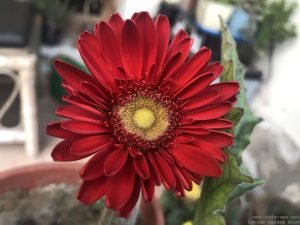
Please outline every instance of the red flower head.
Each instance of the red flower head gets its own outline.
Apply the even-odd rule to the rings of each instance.
[[[170,29],[167,17],[159,15],[154,23],[147,12],[135,13],[132,18],[124,21],[118,14],[113,14],[107,22],[101,22],[95,25],[94,33],[85,32],[80,35],[78,42],[78,49],[91,75],[71,65],[59,60],[54,63],[56,69],[63,79],[63,85],[69,93],[62,99],[69,104],[58,108],[56,114],[68,119],[47,125],[47,134],[64,139],[53,149],[52,156],[55,161],[73,161],[92,156],[80,172],[83,182],[78,193],[78,199],[87,204],[92,203],[105,196],[106,206],[117,211],[120,216],[128,216],[138,200],[140,192],[144,201],[152,201],[155,187],[162,183],[166,189],[172,191],[179,197],[184,197],[184,190],[191,190],[193,181],[199,184],[204,176],[219,177],[222,172],[220,165],[227,158],[221,149],[233,144],[233,135],[221,131],[232,127],[232,122],[221,118],[233,107],[239,87],[238,83],[232,82],[210,84],[222,73],[222,66],[218,63],[210,64],[211,50],[202,47],[193,57],[187,59],[193,40],[182,30],[177,33],[169,45]]]

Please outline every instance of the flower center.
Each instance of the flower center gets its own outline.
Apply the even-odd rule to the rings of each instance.
[[[152,141],[157,139],[163,135],[168,128],[169,124],[169,117],[168,110],[163,105],[152,99],[145,97],[137,97],[123,106],[118,108],[118,112],[122,123],[126,131],[148,141]]]
[[[161,87],[154,84],[148,83],[142,80],[138,82],[134,82],[130,80],[118,80],[119,91],[112,102],[114,106],[109,114],[110,119],[107,123],[113,130],[114,136],[119,142],[128,146],[136,148],[140,151],[149,150],[156,150],[162,147],[166,147],[176,135],[176,128],[178,125],[182,115],[179,109],[180,101],[179,99],[174,99],[173,93],[169,91],[169,88],[162,89]]]
[[[142,108],[137,110],[136,110],[135,114],[134,112],[133,120],[136,125],[141,128],[145,129],[150,128],[153,124],[155,120],[154,114],[153,111],[150,110],[146,108]]]

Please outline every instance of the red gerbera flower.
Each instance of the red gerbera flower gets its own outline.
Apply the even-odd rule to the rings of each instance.
[[[140,192],[144,201],[152,201],[155,187],[162,183],[166,189],[174,192],[179,197],[184,197],[184,190],[191,190],[193,181],[199,184],[204,176],[219,177],[222,172],[220,165],[227,158],[221,149],[233,144],[233,136],[221,130],[232,127],[231,121],[220,118],[230,111],[235,100],[235,96],[239,89],[238,83],[232,82],[210,84],[222,73],[222,66],[218,63],[209,64],[211,52],[208,48],[202,48],[192,57],[187,59],[193,41],[185,31],[179,31],[169,45],[170,28],[167,17],[159,15],[154,23],[147,12],[135,13],[130,20],[124,20],[117,14],[112,15],[108,22],[101,22],[95,25],[94,33],[85,32],[80,35],[78,42],[78,49],[91,75],[71,65],[59,60],[55,61],[54,66],[63,79],[63,85],[69,93],[62,99],[69,104],[58,108],[56,114],[68,119],[47,125],[47,131],[49,135],[64,139],[53,149],[52,156],[55,161],[73,161],[92,156],[80,172],[83,182],[78,193],[78,199],[87,204],[92,203],[105,196],[106,206],[119,212],[119,216],[128,216],[138,200]]]

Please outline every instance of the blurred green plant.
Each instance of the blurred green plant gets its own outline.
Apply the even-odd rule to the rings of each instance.
[[[192,224],[191,222],[194,216],[194,213],[196,205],[201,193],[201,186],[197,185],[198,184],[193,183],[193,187],[191,191],[187,192],[186,190],[185,195],[187,196],[183,199],[179,199],[175,197],[173,193],[166,191],[163,194],[160,200],[161,205],[164,211],[165,216],[166,224],[171,225],[187,225]]]
[[[193,219],[196,203],[196,201],[187,201],[184,199],[179,199],[174,196],[172,192],[165,191],[162,196],[160,200],[161,205],[164,211],[166,225],[182,225],[187,221],[189,221]]]
[[[33,0],[33,3],[35,7],[44,17],[49,25],[53,27],[57,27],[62,25],[65,21],[69,14],[71,3],[70,5],[70,0]]]
[[[218,2],[226,4],[236,5],[240,5],[245,1],[243,0],[215,0],[213,1]]]
[[[252,19],[253,26],[249,26],[250,31],[246,29],[242,31],[246,38],[252,38],[254,43],[255,47],[259,50],[267,51],[271,56],[277,43],[281,43],[297,35],[296,29],[295,25],[291,21],[291,17],[297,7],[297,2],[288,2],[285,0],[265,0],[261,1],[253,0],[214,0],[214,1],[233,5],[237,7],[241,7],[247,11],[251,15]],[[255,32],[252,31],[254,27]]]
[[[280,0],[276,1],[265,1],[261,8],[256,9],[258,14],[257,15],[257,31],[255,35],[255,39],[256,45],[259,49],[264,49],[268,51],[270,55],[272,55],[276,44],[281,43],[285,41],[290,38],[295,37],[297,33],[295,25],[291,21],[291,17],[295,10],[297,6],[297,2],[291,2],[287,3],[286,0]]]

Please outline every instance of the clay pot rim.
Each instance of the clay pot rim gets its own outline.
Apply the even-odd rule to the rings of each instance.
[[[6,192],[14,190],[19,188],[30,189],[35,187],[40,186],[46,185],[52,183],[67,183],[72,184],[79,183],[81,180],[79,176],[79,171],[83,164],[84,163],[40,163],[38,164],[34,164],[22,166],[14,168],[1,172],[0,173],[0,195]],[[155,223],[152,221],[145,221],[146,225],[164,225],[164,218],[162,209],[159,203],[155,198],[151,203],[143,203],[141,206],[141,212],[144,218],[154,219]]]
[[[57,170],[62,169],[71,169],[69,170],[76,169],[80,169],[83,165],[83,163],[66,163],[56,162],[54,163],[50,162],[47,162],[43,163],[39,163],[26,165],[14,167],[3,171],[0,171],[0,180],[1,180],[8,177],[13,176],[20,173],[26,173],[30,172],[34,170],[41,170],[45,171],[49,169],[53,169]]]

